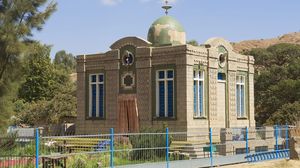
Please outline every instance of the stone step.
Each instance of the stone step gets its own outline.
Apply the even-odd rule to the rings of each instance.
[[[201,149],[202,149],[206,146],[191,146],[187,147],[183,146],[171,146],[170,149],[175,149],[173,150],[178,149],[178,150],[181,149],[188,149],[193,150],[196,149],[194,150]]]
[[[203,152],[203,149],[196,149],[192,150],[188,149],[183,149],[179,150],[169,150],[171,151],[175,151],[173,152],[178,151],[186,153],[192,153]]]
[[[197,148],[205,146],[209,146],[210,145],[202,144],[197,144],[191,145],[177,144],[173,144],[169,147],[184,147],[188,148],[199,147]]]
[[[172,144],[176,144],[180,145],[178,144],[182,145],[191,146],[191,145],[204,144],[209,143],[209,141],[205,140],[200,140],[198,141],[173,141]]]
[[[170,147],[170,152],[178,152],[186,154],[188,154],[190,159],[203,158],[204,156],[203,147],[208,146],[210,146],[207,144],[207,140],[202,140],[204,141],[173,141]],[[208,156],[208,154],[206,151],[206,156]]]

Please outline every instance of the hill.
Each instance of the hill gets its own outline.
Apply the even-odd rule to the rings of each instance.
[[[286,43],[299,44],[300,46],[300,32],[293,32],[295,33],[290,33],[280,36],[276,38],[265,39],[257,40],[247,40],[235,43],[232,43],[233,46],[235,51],[240,52],[244,50],[249,50],[253,48],[266,48],[272,45],[274,45],[280,43]]]

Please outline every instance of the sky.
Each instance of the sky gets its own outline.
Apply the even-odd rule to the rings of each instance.
[[[128,36],[136,36],[147,39],[148,30],[152,23],[158,18],[165,15],[161,7],[164,1],[160,0],[55,0],[58,4],[57,10],[46,23],[42,31],[38,32],[34,32],[34,39],[48,45],[52,45],[51,57],[53,58],[56,52],[60,50],[64,50],[75,55],[105,52],[109,50],[109,46],[119,39]],[[212,37],[222,37],[232,42],[236,42],[244,40],[273,38],[287,33],[300,31],[300,0],[169,0],[173,8],[169,11],[169,15],[177,19],[183,26],[186,32],[187,40],[197,40],[200,44]]]

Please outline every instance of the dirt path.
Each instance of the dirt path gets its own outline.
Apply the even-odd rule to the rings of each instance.
[[[222,166],[222,168],[300,168],[300,160],[277,160],[273,161],[270,161],[260,162],[248,164],[249,163],[233,165],[226,166]]]

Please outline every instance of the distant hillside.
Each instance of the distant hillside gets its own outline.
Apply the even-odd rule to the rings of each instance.
[[[295,33],[291,33],[280,36],[276,38],[267,39],[255,40],[247,40],[235,43],[232,43],[233,46],[235,51],[240,52],[244,50],[249,50],[253,48],[266,48],[272,45],[274,45],[280,43],[287,43],[300,44],[300,32],[293,32]]]

